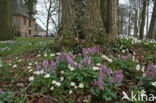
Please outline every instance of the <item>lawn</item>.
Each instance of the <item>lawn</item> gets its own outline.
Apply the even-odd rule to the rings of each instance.
[[[107,46],[108,42],[105,42],[102,47],[96,46],[88,48],[87,47],[77,46],[69,51],[60,52],[50,49],[54,42],[54,39],[50,38],[18,38],[12,42],[0,42],[0,94],[0,103],[63,103],[73,103],[77,102],[80,103],[84,102],[89,103],[111,103],[114,101],[117,103],[121,102],[122,95],[123,97],[123,92],[129,94],[133,91],[135,93],[143,93],[145,92],[155,94],[156,84],[156,42],[150,41],[139,41],[132,38],[122,37],[118,37],[115,44],[111,48]],[[127,101],[122,101],[124,103]],[[101,48],[105,48],[104,50]]]

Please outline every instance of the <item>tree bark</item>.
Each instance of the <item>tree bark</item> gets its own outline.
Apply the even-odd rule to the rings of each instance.
[[[134,26],[134,37],[138,38],[138,6],[135,11],[135,15]]]
[[[62,48],[71,47],[75,45],[80,43],[81,44],[88,45],[86,44],[90,45],[95,42],[98,41],[99,34],[103,28],[102,20],[101,16],[100,5],[100,0],[89,0],[85,1],[73,0],[62,0],[62,14],[61,27],[59,31],[58,32],[58,36],[55,44],[57,45],[55,46]]]
[[[0,17],[0,40],[9,40],[14,38],[14,34],[12,28],[12,17],[10,4],[10,0],[0,0],[0,14],[1,12]]]
[[[156,29],[155,31],[156,27],[156,2],[155,0],[153,11],[151,20],[149,30],[147,36],[148,39],[153,39],[154,37],[156,41],[156,37],[153,36],[156,36]]]
[[[33,14],[29,13],[29,36],[31,36],[31,25],[32,15]]]
[[[109,35],[110,38],[115,38],[113,37],[118,35],[118,0],[107,0],[107,27],[106,31]]]
[[[142,41],[144,34],[144,29],[146,16],[146,12],[147,0],[143,0],[143,4],[142,17],[140,28],[140,35],[139,36]]]

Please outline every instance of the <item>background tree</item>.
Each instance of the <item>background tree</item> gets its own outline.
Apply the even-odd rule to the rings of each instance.
[[[143,0],[143,5],[142,16],[140,28],[140,33],[139,37],[142,41],[144,34],[144,29],[146,17],[146,12],[147,0]]]
[[[0,14],[1,12],[0,17],[0,40],[9,40],[14,38],[14,34],[12,28],[12,16],[10,6],[10,0],[0,0]]]
[[[38,0],[25,0],[25,4],[28,10],[29,18],[29,35],[31,35],[31,23],[32,17],[35,13],[36,15],[36,9],[35,8],[37,1]]]
[[[153,39],[153,37],[156,41],[156,37],[153,36],[156,36],[156,31],[155,33],[156,25],[156,1],[154,1],[154,6],[153,10],[152,17],[149,29],[147,36],[148,39]]]

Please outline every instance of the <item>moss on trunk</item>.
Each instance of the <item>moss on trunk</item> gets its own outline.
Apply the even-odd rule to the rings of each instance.
[[[10,7],[10,0],[0,0],[0,14],[1,12],[0,17],[0,40],[9,40],[14,38],[14,36],[12,28],[12,15]]]

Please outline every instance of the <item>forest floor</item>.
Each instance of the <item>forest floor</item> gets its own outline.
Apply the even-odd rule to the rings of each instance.
[[[50,49],[50,48],[54,42],[54,40],[50,38],[18,38],[13,41],[4,42],[0,42],[0,103],[7,103],[5,102],[12,103],[65,103],[64,99],[70,98],[64,93],[65,97],[61,97],[63,94],[56,96],[56,90],[53,95],[51,91],[50,93],[50,89],[53,90],[48,86],[49,90],[48,92],[44,84],[49,85],[49,84],[43,83],[44,88],[38,87],[41,89],[33,90],[34,83],[32,86],[31,80],[33,83],[33,78],[29,78],[33,75],[37,65],[41,65],[46,60],[50,61],[51,60],[55,60],[60,54],[60,52],[56,52]],[[91,100],[86,103],[101,103],[104,101],[110,102],[110,103],[114,100],[120,102],[123,95],[122,90],[129,94],[131,91],[135,90],[135,92],[143,90],[146,92],[151,92],[156,95],[155,91],[156,87],[155,86],[149,89],[148,88],[152,86],[144,85],[141,80],[146,81],[147,78],[142,78],[145,73],[148,77],[147,68],[151,65],[155,66],[150,68],[156,73],[156,66],[153,64],[156,64],[156,43],[150,42],[146,42],[146,41],[138,43],[132,43],[128,40],[123,40],[119,39],[115,45],[108,49],[109,53],[103,53],[109,55],[103,56],[105,60],[102,60],[100,56],[92,56],[92,63],[99,65],[106,65],[110,68],[116,69],[118,70],[122,69],[124,75],[123,84],[118,87],[114,86],[113,88],[108,88],[108,92],[110,90],[115,94],[109,94],[109,97],[104,97],[105,93],[103,96],[103,100],[96,102],[96,100],[93,102],[91,98],[94,98],[93,94],[98,95],[97,91],[92,91],[93,93],[92,95],[88,90],[86,93],[82,92],[84,97],[73,94],[73,98],[78,100],[74,101],[80,103],[84,102],[84,98],[87,98],[86,95],[91,97],[88,97]],[[156,74],[154,74],[155,77],[148,81],[149,84],[156,82]],[[79,52],[79,46],[69,52],[75,53]],[[85,88],[91,88],[89,83],[91,79],[89,81],[87,78],[88,82],[84,81],[83,83],[87,85]],[[66,71],[71,75],[79,75],[77,74],[71,74],[72,69],[71,67],[71,71]],[[74,103],[70,99],[65,102]],[[66,89],[58,89],[58,91],[62,91],[62,90],[66,91]],[[67,77],[64,76],[64,78],[68,79],[68,74],[65,74]],[[65,81],[63,85],[70,84]],[[36,82],[36,84],[40,84],[40,82]],[[70,90],[68,94],[72,94]],[[86,49],[89,51],[92,49]],[[88,72],[92,74],[92,71]],[[119,96],[113,96],[117,94]],[[79,58],[77,53],[76,56]],[[92,68],[91,66],[87,68]],[[87,71],[82,71],[85,73]],[[50,80],[52,81],[54,77]],[[49,78],[48,76],[47,74],[47,78]],[[75,94],[77,93],[75,90]],[[66,93],[68,92],[63,92]],[[141,101],[144,102],[146,101]],[[125,103],[127,102],[122,102]]]

